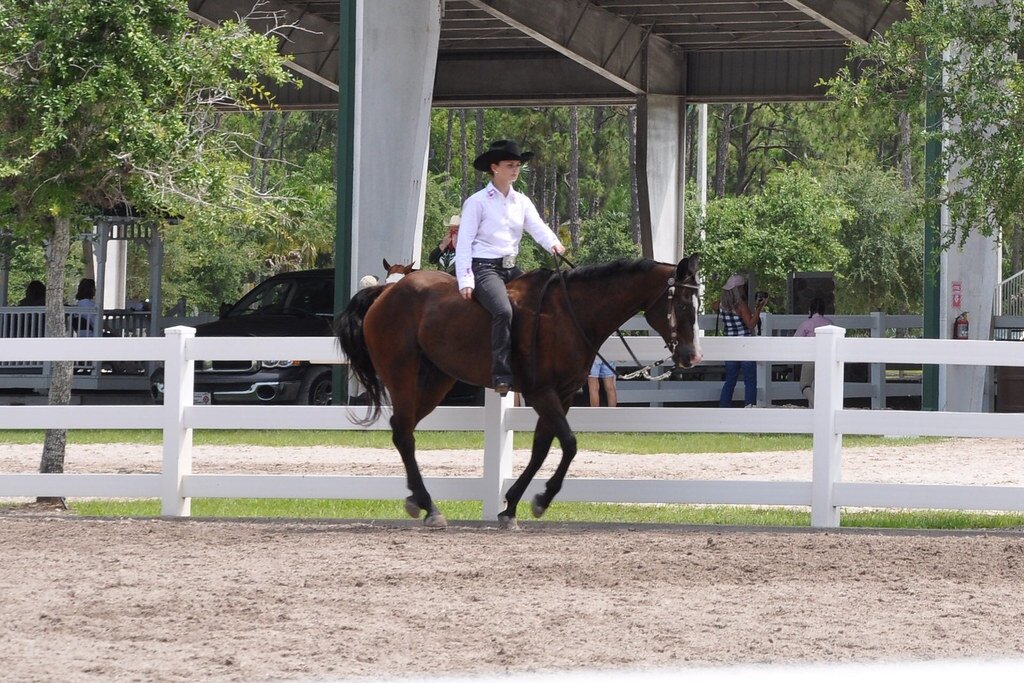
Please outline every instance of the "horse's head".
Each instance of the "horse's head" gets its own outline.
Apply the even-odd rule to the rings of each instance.
[[[386,273],[385,284],[397,282],[410,273],[416,270],[414,262],[407,265],[401,264],[390,264],[385,257],[382,262]]]
[[[653,304],[646,308],[645,317],[650,325],[662,336],[671,352],[676,367],[687,368],[700,363],[702,356],[697,314],[700,282],[698,278],[699,256],[695,254],[681,260],[676,267],[674,274],[670,275],[664,284],[664,288]]]

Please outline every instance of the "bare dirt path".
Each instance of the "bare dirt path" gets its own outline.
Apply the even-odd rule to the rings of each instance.
[[[306,680],[351,676],[670,667],[726,663],[908,660],[968,657],[1024,657],[1024,536],[1011,534],[918,534],[824,533],[620,526],[568,526],[540,522],[512,534],[481,524],[456,524],[444,532],[430,532],[412,523],[88,520],[37,511],[0,513],[0,670],[6,680]],[[867,481],[941,481],[1020,485],[1024,474],[1021,446],[1012,441],[974,440],[905,448],[845,449],[844,479]],[[810,453],[636,456],[582,453],[572,476],[805,479],[810,475]],[[348,449],[201,448],[197,449],[195,471],[254,471],[399,473],[394,453]],[[159,448],[70,447],[67,471],[156,471]],[[479,452],[427,452],[424,458],[427,474],[473,474],[479,466]],[[33,471],[37,448],[0,447],[0,471]]]

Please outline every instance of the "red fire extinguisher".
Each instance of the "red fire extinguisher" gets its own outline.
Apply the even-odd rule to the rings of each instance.
[[[953,338],[958,339],[965,340],[969,339],[969,323],[966,311],[957,316],[954,322],[953,331]]]

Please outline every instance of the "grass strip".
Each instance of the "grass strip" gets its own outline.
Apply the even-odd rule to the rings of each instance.
[[[579,446],[584,450],[626,454],[687,453],[731,453],[806,450],[812,449],[812,436],[800,434],[677,433],[580,433]],[[193,437],[194,445],[211,446],[323,447],[328,446],[394,449],[389,431],[318,430],[195,430]],[[158,445],[163,441],[160,430],[68,430],[68,443],[85,445],[117,443]],[[422,450],[478,450],[483,448],[483,433],[478,431],[452,432],[421,431],[416,433],[417,449]],[[939,442],[943,440],[935,437],[890,438],[879,436],[844,436],[844,446],[904,445]],[[44,434],[43,430],[1,430],[0,443],[42,446]],[[529,449],[532,442],[532,433],[516,432],[514,436],[514,448]]]
[[[696,525],[809,527],[810,512],[788,508],[739,506],[604,504],[600,503],[555,503],[542,520],[552,522],[608,522],[638,524],[646,523]],[[192,517],[225,518],[358,519],[408,519],[401,501],[383,500],[255,499],[240,498],[217,499],[199,498],[192,501]],[[929,511],[852,511],[842,513],[841,527],[963,530],[976,529],[1024,529],[1024,514],[995,514],[942,510]],[[93,500],[69,501],[70,509],[78,515],[101,517],[154,517],[160,515],[160,501],[155,499],[132,500]],[[483,508],[479,502],[439,501],[438,505],[450,520],[481,520]],[[532,520],[528,505],[523,502],[517,513],[521,520]]]

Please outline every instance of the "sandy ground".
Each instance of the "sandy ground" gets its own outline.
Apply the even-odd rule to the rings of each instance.
[[[426,531],[418,523],[84,520],[32,507],[0,514],[0,669],[5,680],[34,681],[166,680],[318,680],[348,677],[561,670],[682,667],[703,664],[909,660],[971,657],[1024,659],[1024,534],[830,533],[528,523],[519,533],[501,532],[486,524],[454,524],[446,531]],[[844,449],[844,479],[858,481],[943,482],[1020,485],[1024,479],[1024,444],[987,438],[921,446]],[[583,452],[569,474],[578,477],[659,477],[725,479],[808,479],[810,453],[628,456]],[[195,472],[219,471],[399,474],[401,464],[391,451],[330,448],[196,448]],[[72,446],[67,453],[68,472],[157,471],[159,448],[117,446]],[[422,462],[427,475],[475,474],[481,465],[479,452],[423,452]],[[35,471],[39,447],[0,446],[0,472]]]
[[[844,447],[841,474],[844,481],[902,483],[1024,485],[1024,441],[1001,439],[950,439],[938,443],[909,446]],[[729,454],[612,454],[581,450],[570,468],[569,478],[659,478],[729,480],[745,479],[777,481],[792,480],[804,481],[811,479],[811,454],[810,450]],[[393,449],[322,447],[275,448],[255,446],[224,447],[195,446],[193,470],[198,473],[272,473],[404,476],[401,460]],[[161,447],[118,444],[68,445],[65,462],[65,472],[159,472],[161,463]],[[424,476],[480,476],[482,472],[482,452],[478,450],[421,451],[416,455]],[[0,446],[0,472],[33,472],[38,470],[41,446],[5,445]],[[546,478],[554,471],[560,451],[555,447],[537,478]],[[529,458],[529,450],[516,450],[512,472],[518,474]]]

